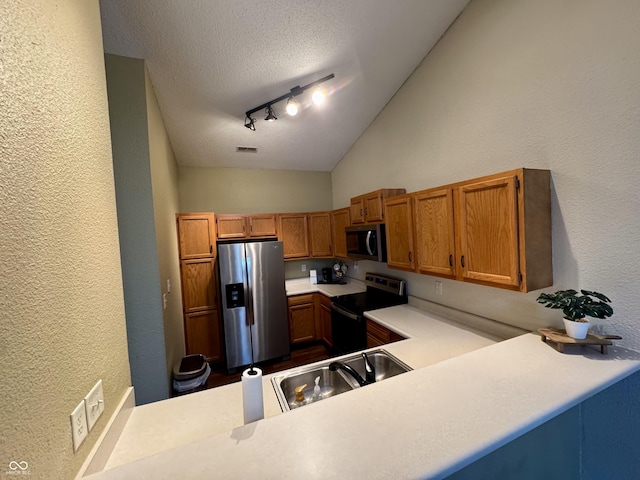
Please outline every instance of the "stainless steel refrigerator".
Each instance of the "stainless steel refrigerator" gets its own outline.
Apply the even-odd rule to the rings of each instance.
[[[218,260],[219,264],[223,322],[226,351],[227,369],[232,372],[238,367],[270,359],[289,356],[290,350],[284,271],[283,246],[281,241],[218,244]]]

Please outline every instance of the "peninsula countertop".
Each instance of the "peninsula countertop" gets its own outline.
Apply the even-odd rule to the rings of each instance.
[[[300,478],[356,478],[366,473],[367,478],[442,478],[467,465],[640,369],[640,354],[621,347],[611,347],[607,356],[584,348],[564,355],[540,340],[540,336],[530,333],[500,342],[408,304],[369,312],[365,315],[410,338],[383,347],[412,367],[413,371],[286,413],[281,412],[269,381],[270,376],[264,377],[265,419],[242,427],[241,391],[239,383],[135,408],[106,470],[87,478],[98,479],[149,478]],[[469,398],[473,398],[473,408],[469,408]]]

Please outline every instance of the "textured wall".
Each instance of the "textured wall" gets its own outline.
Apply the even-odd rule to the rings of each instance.
[[[142,404],[168,398],[169,390],[166,361],[163,315],[151,176],[147,114],[144,61],[111,55],[105,56],[117,207],[127,332],[132,382],[135,388],[136,404]]]
[[[640,266],[640,209],[638,157],[640,150],[640,28],[640,4],[635,0],[568,0],[560,2],[553,0],[472,0],[471,3],[332,173],[334,208],[346,206],[351,196],[377,188],[402,186],[413,191],[523,166],[551,170],[554,280],[553,289],[574,287],[600,290],[612,298],[616,314],[599,326],[624,337],[620,344],[640,350],[639,316],[640,300],[633,274]],[[640,470],[636,437],[639,424],[637,374],[580,405],[582,438],[572,428],[572,440],[581,447],[581,478],[637,478]],[[405,273],[362,261],[356,277],[371,267],[408,279],[410,294],[530,329],[559,322],[560,312],[548,310],[534,303],[539,291],[523,294],[443,279],[444,295],[435,295],[435,277]],[[516,441],[506,452],[473,465],[468,472],[495,472],[496,466],[510,468],[512,458],[528,458],[537,451],[544,457],[544,438],[536,446]],[[548,436],[566,435],[567,430],[551,421]],[[576,468],[570,456],[558,468]]]
[[[4,0],[0,6],[0,279],[0,474],[4,473],[10,461],[28,462],[31,479],[73,478],[130,384],[112,166],[98,2],[85,0],[35,1]],[[103,380],[106,410],[77,453],[73,453],[69,415],[99,379]]]
[[[218,168],[179,167],[179,181],[180,207],[182,212],[212,211],[218,213],[274,213],[332,210],[331,174],[327,172]]]
[[[167,374],[167,378],[171,378],[173,366],[185,355],[184,335],[180,284],[180,270],[176,229],[175,214],[179,212],[178,175],[177,165],[154,92],[151,78],[145,68],[146,97],[150,160],[154,213],[161,292],[166,295],[167,306],[163,313]],[[171,291],[167,293],[167,279],[171,284]]]
[[[640,216],[638,153],[640,149],[640,28],[640,4],[634,0],[603,2],[596,0],[526,0],[515,2],[504,0],[473,0],[454,24],[332,173],[334,208],[346,206],[351,196],[382,187],[405,187],[409,192],[519,167],[551,169],[552,191],[554,289],[575,287],[599,290],[612,297],[616,314],[604,324],[607,330],[624,336],[623,344],[640,350],[639,299],[633,274],[640,266]],[[434,277],[392,271],[408,280],[410,291],[414,295],[533,330],[560,321],[561,313],[540,307],[535,301],[539,292],[523,294],[445,280],[443,295],[435,295]]]

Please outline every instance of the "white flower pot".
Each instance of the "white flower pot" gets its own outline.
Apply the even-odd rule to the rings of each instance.
[[[587,334],[591,323],[587,321],[579,322],[568,320],[563,318],[564,323],[567,334],[571,337],[575,339],[586,339]]]

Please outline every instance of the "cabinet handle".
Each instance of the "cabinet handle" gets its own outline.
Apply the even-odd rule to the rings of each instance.
[[[366,207],[365,206],[364,213],[365,216],[368,215],[368,211]]]
[[[452,268],[453,264],[453,256],[451,253],[449,256],[449,264]]]
[[[462,255],[461,258],[461,265],[463,269],[465,267],[464,260],[464,255]]]
[[[243,232],[245,232],[245,226],[243,223],[242,228]]]
[[[212,252],[212,245],[210,245],[210,255]]]
[[[362,218],[363,214],[363,210],[361,207],[360,211],[360,215]]]
[[[412,260],[412,252],[409,252],[408,255],[408,259],[410,263]]]

